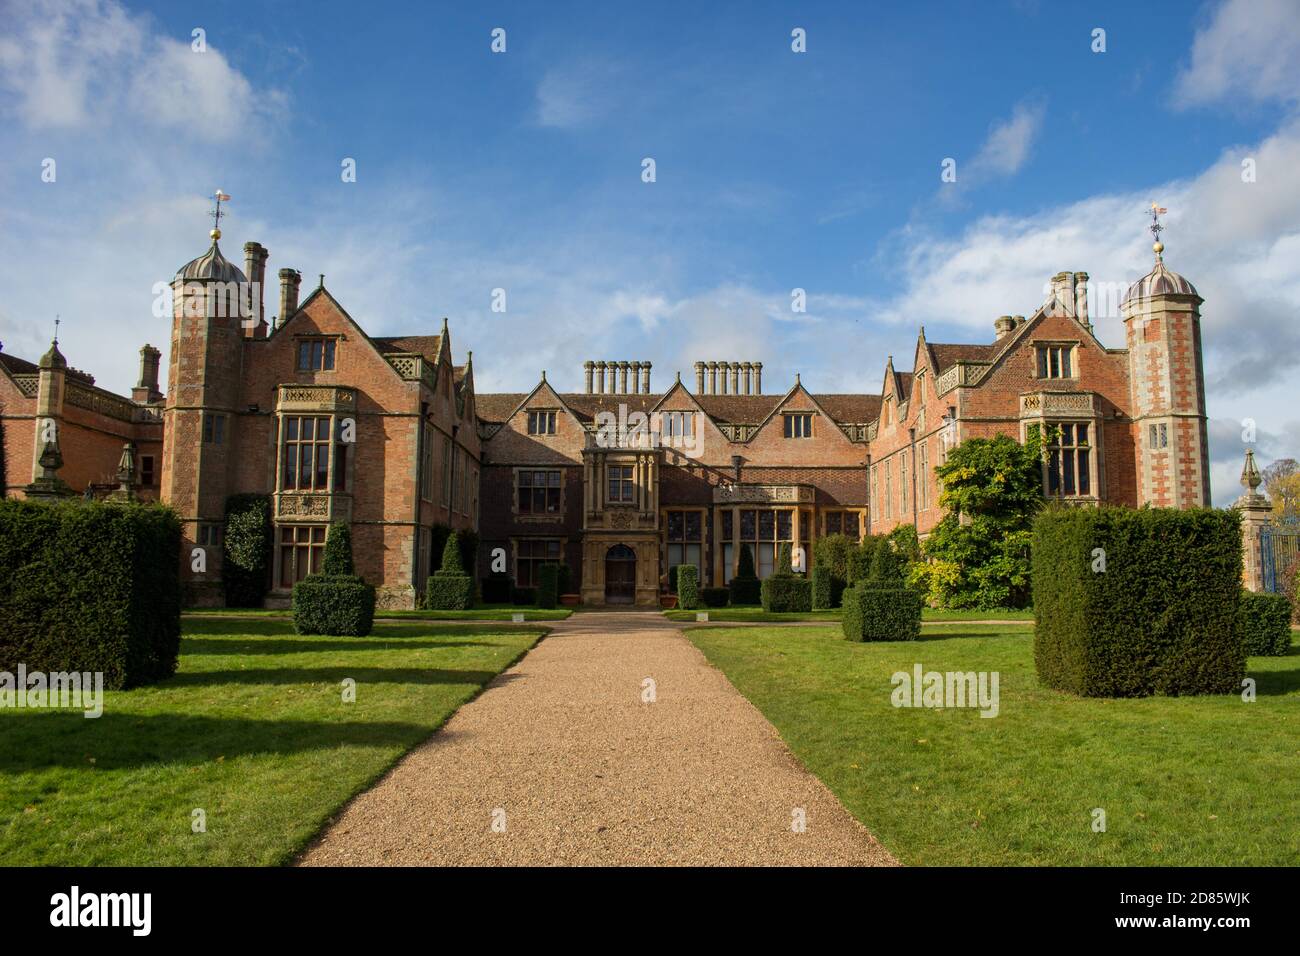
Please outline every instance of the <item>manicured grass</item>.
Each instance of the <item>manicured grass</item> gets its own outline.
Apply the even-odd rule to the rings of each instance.
[[[773,723],[794,752],[903,863],[917,865],[1296,865],[1300,861],[1300,645],[1283,658],[1250,658],[1248,672],[1257,681],[1257,702],[1245,703],[1237,696],[1118,700],[1084,699],[1040,687],[1032,663],[1032,626],[948,624],[928,628],[916,643],[849,643],[833,628],[697,628],[688,636]],[[891,675],[919,663],[928,671],[999,671],[1000,714],[986,719],[973,709],[893,708]],[[1105,809],[1107,832],[1092,832],[1094,808]]]
[[[493,604],[466,610],[378,610],[375,615],[375,619],[419,620],[511,621],[513,613],[524,613],[526,621],[550,621],[567,619],[574,610],[570,608],[540,609],[534,607]],[[292,611],[287,609],[201,608],[184,612],[186,619],[219,616],[259,619],[264,618],[292,619]]]
[[[771,622],[840,621],[840,608],[808,612],[766,612],[757,606],[748,606],[707,609],[711,621]],[[1018,620],[1033,621],[1033,610],[998,609],[987,611],[932,609],[923,607],[922,622],[937,621],[1007,620]],[[694,622],[697,611],[666,610],[662,613],[671,620]]]
[[[0,710],[0,865],[272,865],[287,862],[343,803],[373,782],[405,752],[429,736],[457,708],[537,641],[543,629],[382,621],[369,638],[296,636],[285,619],[186,618],[179,673],[161,684],[129,691],[106,692],[103,716],[87,720],[81,712]],[[191,814],[196,809],[205,810],[207,833],[192,833]],[[356,682],[355,703],[343,703],[342,682],[349,677]]]
[[[760,606],[746,607],[706,608],[710,621],[768,622],[830,621],[838,622],[840,618],[840,609],[805,612],[765,612]],[[695,622],[697,612],[692,610],[674,610],[662,611],[669,620]]]

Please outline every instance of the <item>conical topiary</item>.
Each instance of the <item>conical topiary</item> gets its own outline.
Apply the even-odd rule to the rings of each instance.
[[[327,575],[354,575],[354,568],[350,530],[350,524],[340,522],[329,525],[324,551],[322,572]]]
[[[778,545],[777,556],[777,565],[774,575],[784,577],[792,575],[792,546],[790,542],[782,542]]]
[[[747,579],[756,577],[756,570],[753,555],[749,544],[744,544],[741,548],[739,559],[738,569],[736,577],[745,578]]]
[[[448,536],[443,551],[441,570],[442,574],[457,575],[466,575],[461,552],[459,533],[453,530]]]

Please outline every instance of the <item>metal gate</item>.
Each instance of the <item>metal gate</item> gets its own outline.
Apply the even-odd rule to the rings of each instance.
[[[1263,527],[1260,535],[1261,565],[1265,590],[1274,593],[1280,593],[1284,577],[1288,569],[1300,560],[1300,522],[1289,521],[1279,525],[1270,524]]]

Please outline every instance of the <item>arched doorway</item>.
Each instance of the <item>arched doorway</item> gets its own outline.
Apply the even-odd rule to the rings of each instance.
[[[605,558],[605,601],[609,604],[634,604],[636,585],[636,554],[630,547],[621,544],[611,547],[607,552]]]

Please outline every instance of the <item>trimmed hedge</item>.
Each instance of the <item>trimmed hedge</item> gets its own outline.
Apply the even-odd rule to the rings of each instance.
[[[712,608],[726,607],[730,598],[730,590],[726,587],[706,587],[699,590],[701,602],[705,607]]]
[[[761,583],[757,577],[752,552],[748,544],[742,544],[738,564],[737,572],[729,584],[731,606],[754,605],[761,603]]]
[[[552,562],[547,562],[540,565],[538,569],[538,585],[536,589],[536,607],[543,609],[555,609],[558,599],[559,565]]]
[[[847,639],[857,641],[909,641],[918,639],[921,629],[922,596],[917,592],[906,588],[880,589],[857,585],[846,589],[843,593],[841,622],[844,635]]]
[[[375,603],[375,589],[358,576],[315,574],[308,576],[294,585],[292,592],[293,615],[295,631],[304,635],[319,634],[337,636],[365,636],[371,632]]]
[[[176,671],[180,642],[181,582],[181,532],[178,517],[167,507],[155,505],[73,502],[50,504],[5,498],[0,501],[0,670],[14,673],[21,662],[29,672],[102,672],[106,689],[123,689],[152,683],[172,675]]]
[[[845,588],[844,582],[828,569],[818,565],[811,570],[812,609],[832,609],[841,605],[843,592]]]
[[[474,579],[466,570],[464,553],[459,532],[451,532],[445,541],[441,569],[427,578],[424,604],[427,609],[442,610],[467,610],[473,607],[475,594]]]
[[[488,604],[503,603],[510,603],[512,598],[512,582],[508,574],[499,571],[481,579],[481,594],[483,602]]]
[[[700,606],[699,583],[699,569],[694,565],[679,565],[677,569],[677,584],[678,608],[686,610],[694,610]]]
[[[1032,542],[1032,580],[1035,617],[1034,655],[1038,675],[1044,685],[1084,696],[1105,697],[1237,693],[1245,673],[1245,653],[1236,625],[1241,592],[1242,555],[1239,513],[1219,510],[1132,509],[1112,508],[1048,509],[1035,518]]]
[[[237,494],[227,498],[225,509],[225,524],[222,541],[223,551],[222,576],[226,607],[261,607],[268,587],[272,550],[271,500],[269,496],[257,494]]]
[[[1285,595],[1242,591],[1237,626],[1242,644],[1248,656],[1285,656],[1291,647],[1291,633],[1290,628],[1291,606]]]
[[[809,612],[812,608],[811,580],[790,575],[774,575],[761,582],[761,604],[764,611],[773,612]]]

